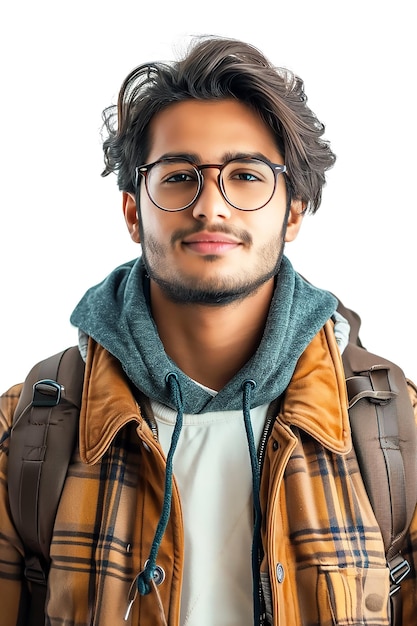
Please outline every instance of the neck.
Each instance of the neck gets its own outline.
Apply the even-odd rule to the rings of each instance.
[[[237,373],[256,351],[262,337],[274,289],[274,279],[270,279],[254,293],[244,299],[222,306],[215,306],[195,304],[183,304],[171,301],[156,284],[151,281],[151,305],[153,317],[166,353],[188,377],[214,390],[220,390]]]

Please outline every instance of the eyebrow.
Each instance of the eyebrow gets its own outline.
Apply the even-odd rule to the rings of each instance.
[[[228,151],[223,154],[219,164],[221,164],[232,159],[255,158],[270,160],[267,156],[260,152],[236,152]],[[175,158],[184,159],[188,160],[197,164],[201,164],[202,162],[201,156],[196,153],[174,152],[167,152],[160,156],[157,161],[169,158]]]

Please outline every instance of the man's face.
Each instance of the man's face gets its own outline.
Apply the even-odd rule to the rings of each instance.
[[[155,206],[150,200],[142,180],[140,194],[140,217],[139,230],[143,256],[150,277],[169,298],[178,302],[193,302],[222,305],[250,295],[277,273],[285,241],[293,239],[298,231],[302,207],[299,202],[291,208],[288,226],[286,230],[286,190],[283,175],[279,175],[274,195],[264,207],[256,211],[243,211],[230,206],[220,192],[217,181],[219,171],[215,169],[203,169],[204,183],[202,192],[196,202],[187,209],[176,212],[166,212]],[[263,156],[273,163],[284,164],[283,156],[278,152],[271,132],[258,115],[245,105],[236,100],[204,101],[190,100],[171,105],[153,118],[150,127],[150,140],[151,148],[147,162],[153,162],[168,156],[189,155],[196,164],[211,163],[220,164],[237,154]],[[131,195],[126,201],[133,203]]]

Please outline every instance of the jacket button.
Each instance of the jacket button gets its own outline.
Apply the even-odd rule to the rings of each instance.
[[[165,579],[165,573],[164,569],[160,566],[155,564],[155,568],[153,572],[153,579],[156,585],[160,585]],[[144,565],[145,569],[148,563],[148,560],[147,559]]]
[[[272,446],[274,451],[277,451],[279,447],[279,442],[275,440],[274,439]]]
[[[284,576],[285,574],[283,565],[280,563],[279,562],[276,566],[276,571],[277,581],[280,583],[282,583],[284,579]]]
[[[374,593],[370,593],[365,599],[365,605],[368,610],[373,612],[377,612],[381,611],[384,605],[384,598],[378,594]]]
[[[159,585],[164,581],[165,577],[165,572],[163,568],[157,565],[156,566],[153,574],[153,578],[157,586],[158,585]]]

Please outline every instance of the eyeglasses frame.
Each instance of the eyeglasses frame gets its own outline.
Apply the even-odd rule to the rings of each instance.
[[[138,193],[139,185],[139,174],[145,179],[145,186],[148,196],[151,201],[158,209],[171,213],[185,210],[192,206],[198,199],[203,191],[204,183],[204,176],[201,170],[212,168],[219,169],[217,180],[218,187],[223,197],[229,205],[238,210],[248,212],[257,211],[264,207],[272,198],[275,192],[279,174],[286,172],[286,166],[282,164],[277,164],[259,156],[253,157],[248,155],[247,157],[235,157],[226,161],[222,164],[195,164],[192,160],[185,157],[166,157],[150,163],[141,165],[135,168],[135,177],[136,193]],[[235,161],[245,161],[245,159],[249,161],[259,161],[269,166],[274,175],[274,187],[268,200],[259,207],[252,209],[244,209],[235,205],[228,199],[223,185],[222,172],[227,165]],[[193,200],[185,206],[178,209],[167,209],[157,204],[150,194],[148,186],[148,172],[155,166],[160,163],[170,162],[171,161],[183,161],[191,165],[196,172],[198,181],[198,188]]]

